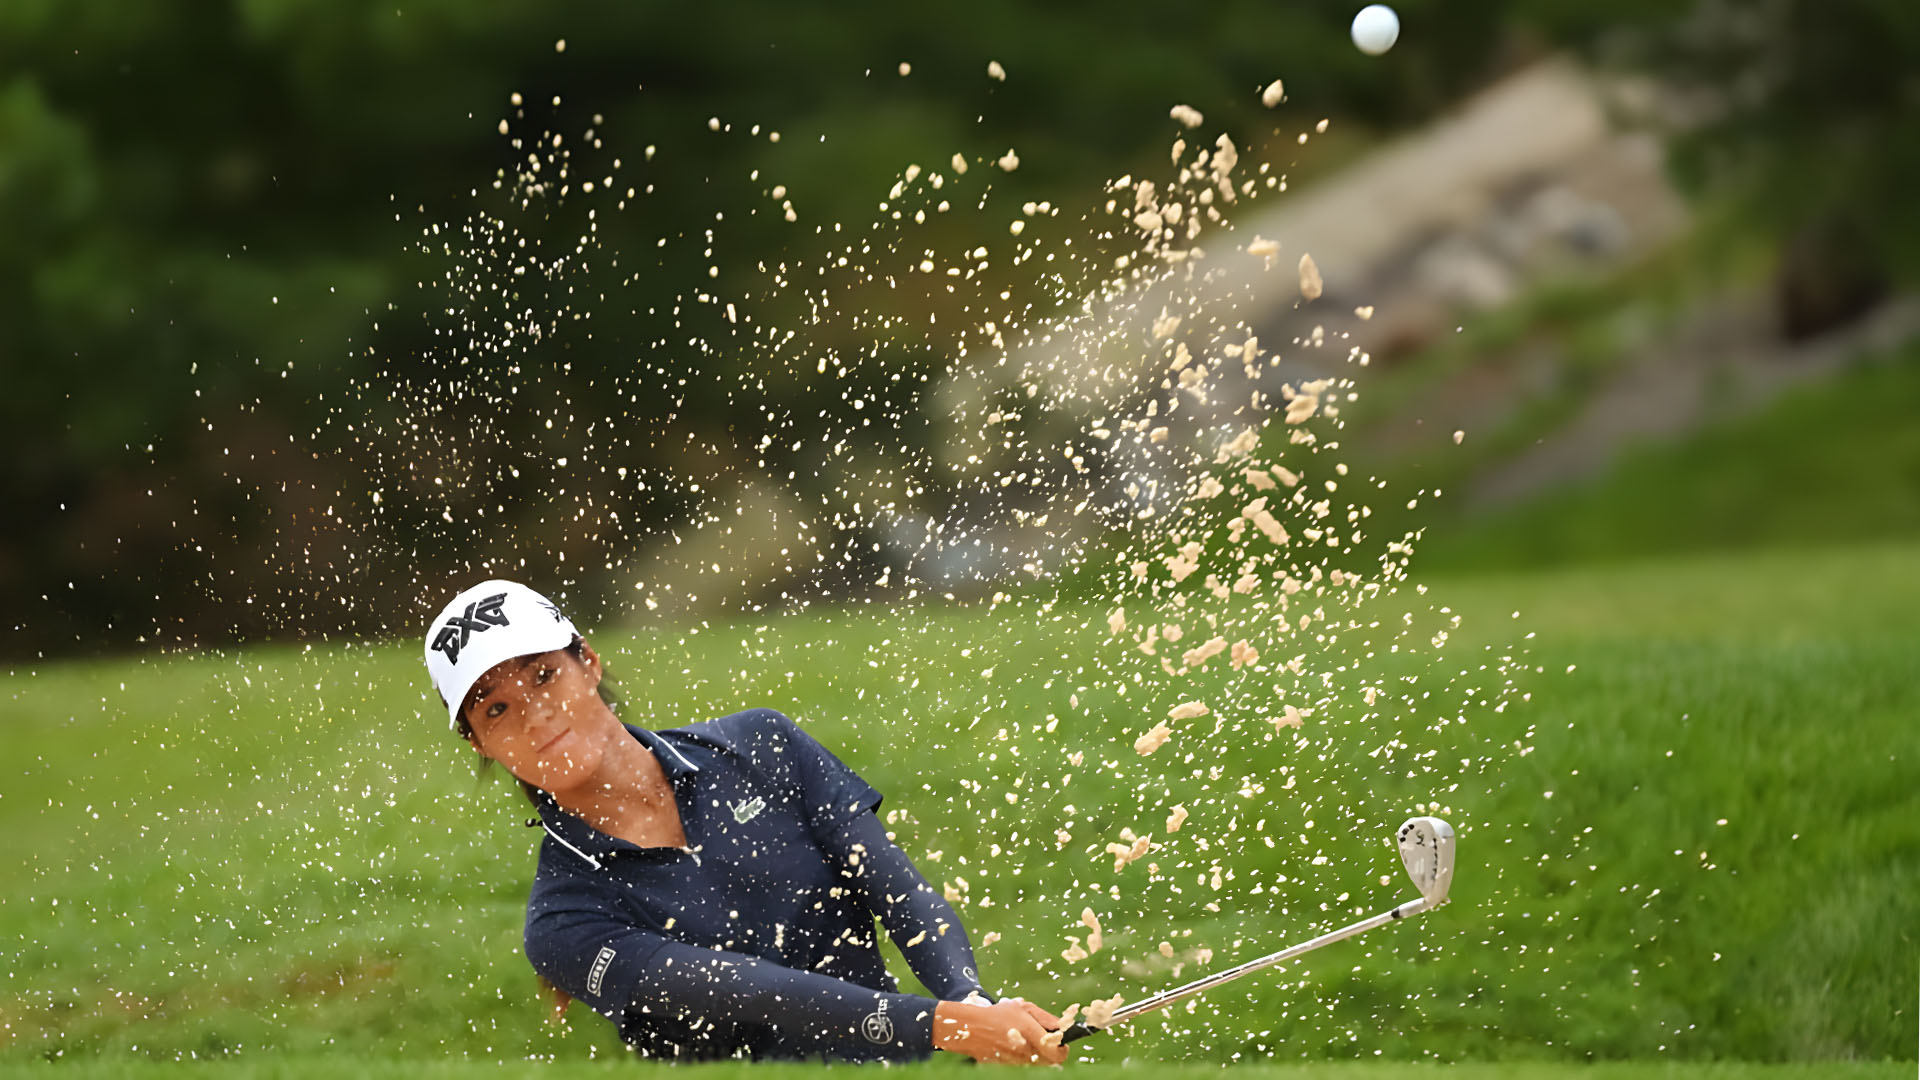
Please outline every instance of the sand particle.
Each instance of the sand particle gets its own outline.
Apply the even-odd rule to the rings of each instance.
[[[1124,1003],[1124,995],[1118,993],[1110,999],[1092,1002],[1086,1007],[1085,1022],[1091,1028],[1102,1028],[1111,1025],[1114,1012]]]
[[[1318,268],[1310,254],[1303,254],[1299,264],[1300,293],[1305,299],[1311,301],[1319,298],[1323,291],[1323,282]]]
[[[1083,909],[1080,922],[1090,930],[1087,941],[1087,950],[1090,954],[1099,952],[1103,943],[1103,932],[1097,914],[1089,907]]]
[[[1170,739],[1172,732],[1165,722],[1159,722],[1149,731],[1135,740],[1134,747],[1136,753],[1144,757],[1152,754],[1162,746]]]

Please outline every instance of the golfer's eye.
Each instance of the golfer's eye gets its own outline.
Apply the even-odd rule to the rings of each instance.
[[[505,702],[496,702],[488,707],[485,715],[489,718],[496,718],[504,713],[507,707]]]
[[[542,668],[537,671],[536,678],[536,684],[543,684],[550,680],[555,673],[554,669],[548,668]]]

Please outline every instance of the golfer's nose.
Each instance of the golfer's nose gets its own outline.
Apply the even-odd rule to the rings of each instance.
[[[568,729],[569,725],[563,716],[550,712],[528,716],[528,721],[524,730],[528,745],[537,748],[543,748]]]
[[[538,690],[527,697],[523,713],[524,727],[531,734],[556,731],[564,721],[565,717],[556,700],[542,690]]]

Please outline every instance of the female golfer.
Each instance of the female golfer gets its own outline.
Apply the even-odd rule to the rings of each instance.
[[[554,604],[521,584],[489,580],[456,596],[429,628],[424,658],[456,732],[522,782],[546,832],[527,908],[525,952],[535,970],[564,994],[585,1002],[616,1025],[625,1041],[645,1055],[685,1059],[729,1057],[915,1060],[939,1048],[993,1063],[1060,1063],[1059,1018],[1023,1000],[994,1001],[981,990],[969,941],[957,915],[888,837],[874,812],[883,797],[790,719],[764,708],[660,732],[624,725],[597,693],[603,674],[600,659]],[[876,916],[936,1000],[898,993],[877,947]]]

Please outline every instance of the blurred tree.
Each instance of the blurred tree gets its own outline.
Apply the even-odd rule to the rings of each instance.
[[[1916,147],[1900,120],[1914,105],[1915,4],[1868,0],[1672,5],[1654,0],[1405,0],[1403,38],[1386,59],[1364,58],[1345,39],[1353,2],[1233,0],[1186,10],[1138,2],[781,5],[519,4],[496,0],[16,0],[0,7],[0,347],[9,392],[0,396],[0,609],[10,613],[0,652],[27,655],[130,643],[407,628],[423,581],[481,559],[566,558],[592,593],[596,569],[689,511],[682,493],[632,490],[595,503],[596,523],[557,519],[532,493],[554,466],[549,422],[577,418],[600,468],[679,467],[698,453],[707,472],[749,467],[732,453],[754,405],[776,401],[795,425],[848,407],[838,391],[770,374],[751,396],[736,377],[746,353],[695,352],[663,316],[705,271],[708,227],[724,246],[722,287],[744,290],[758,260],[802,252],[811,225],[873,221],[873,204],[904,164],[1021,151],[1022,168],[993,178],[996,199],[1061,198],[1164,160],[1170,104],[1192,103],[1243,146],[1285,149],[1295,131],[1321,116],[1381,129],[1428,119],[1501,68],[1558,43],[1658,72],[1701,102],[1680,158],[1698,182],[1737,186],[1784,236],[1818,226],[1823,267],[1865,252],[1861,272],[1811,275],[1837,296],[1795,306],[1844,310],[1887,272],[1912,273]],[[638,274],[582,329],[504,355],[459,356],[434,290],[460,252],[419,249],[424,227],[512,209],[487,186],[525,154],[495,129],[516,90],[527,100],[514,134],[594,129],[652,191],[598,233]],[[877,343],[844,326],[812,346],[853,356],[884,347],[889,371],[946,362],[910,340]],[[831,487],[830,462],[790,437],[753,468]],[[428,470],[428,451],[490,481],[451,493]],[[622,432],[589,431],[586,403],[618,393]],[[580,222],[563,215],[518,224],[558,246]],[[1259,107],[1257,89],[1284,76],[1293,104],[1276,115]],[[804,213],[797,230],[766,209],[777,181]],[[602,266],[571,279],[587,296],[623,276]],[[491,457],[457,439],[478,424],[493,432]],[[499,529],[452,528],[445,517],[484,512]],[[930,225],[929,244],[960,241],[964,222]],[[392,542],[368,551],[357,530],[375,520]],[[667,375],[698,367],[709,377],[666,393]],[[756,124],[787,133],[780,145],[742,133]],[[988,59],[1006,65],[1004,84],[985,77]],[[570,301],[522,292],[551,311]]]
[[[1782,328],[1791,337],[1809,336],[1859,315],[1895,281],[1911,283],[1920,277],[1920,205],[1911,196],[1920,186],[1920,147],[1911,118],[1920,112],[1920,73],[1911,60],[1920,50],[1920,4],[1899,0],[1614,0],[1602,3],[1524,0],[1519,14],[1556,41],[1573,44],[1600,63],[1650,72],[1663,83],[1657,122],[1673,133],[1676,167],[1693,189],[1736,200],[1746,207],[1755,226],[1779,235],[1783,260],[1779,281]]]

